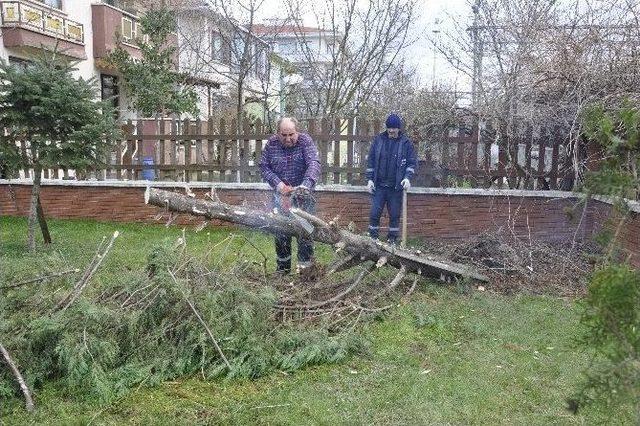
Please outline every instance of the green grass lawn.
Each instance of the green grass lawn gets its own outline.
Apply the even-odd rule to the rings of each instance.
[[[579,310],[574,300],[525,295],[504,296],[489,292],[460,293],[453,288],[424,283],[408,303],[396,306],[384,319],[363,324],[361,331],[369,342],[368,352],[339,365],[314,367],[292,374],[276,373],[255,381],[224,380],[205,382],[195,377],[181,379],[152,388],[142,386],[108,406],[85,401],[81,402],[63,394],[55,382],[36,391],[37,412],[32,416],[24,412],[21,398],[0,402],[0,424],[310,424],[632,424],[632,407],[587,407],[575,416],[565,409],[565,402],[581,379],[581,372],[589,363],[588,357],[572,347],[578,328]],[[54,244],[32,255],[26,253],[26,223],[25,219],[1,217],[0,222],[0,282],[12,282],[35,276],[46,268],[84,267],[91,258],[100,239],[118,229],[122,234],[92,285],[98,287],[113,275],[143,267],[150,248],[165,239],[176,240],[181,234],[181,228],[150,225],[132,225],[64,220],[50,221]],[[270,257],[275,257],[271,238],[229,229],[217,229],[198,233],[186,230],[188,244],[195,249],[226,239],[231,231],[245,236]],[[244,239],[237,238],[233,247],[241,248]],[[330,252],[326,248],[319,251],[322,258]]]

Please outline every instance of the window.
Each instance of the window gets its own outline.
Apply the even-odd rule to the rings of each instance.
[[[118,77],[116,76],[105,74],[101,74],[100,78],[101,84],[101,99],[110,102],[114,109],[114,115],[117,119],[119,114],[119,94]]]
[[[9,64],[23,70],[33,64],[33,62],[29,60],[12,56],[9,56],[8,60]]]
[[[212,59],[221,62],[223,62],[224,57],[223,46],[224,45],[222,37],[220,33],[214,32],[212,35]]]
[[[134,28],[134,23],[131,19],[126,17],[122,17],[122,36],[124,41],[128,42],[132,41],[135,37]]]
[[[290,41],[288,42],[284,42],[279,45],[279,53],[286,55],[295,54],[297,51],[297,43],[294,41]]]
[[[257,75],[262,78],[266,77],[267,75],[268,61],[268,56],[267,51],[263,50],[262,49],[257,57]]]
[[[50,7],[58,9],[62,9],[62,0],[40,0],[40,2],[45,4]]]
[[[245,47],[245,41],[242,35],[236,35],[233,40],[234,46],[235,55],[239,58],[242,58]]]

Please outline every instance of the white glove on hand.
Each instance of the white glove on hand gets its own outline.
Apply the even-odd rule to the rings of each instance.
[[[410,189],[411,185],[409,179],[406,179],[406,178],[401,181],[401,184],[404,190],[406,190]]]
[[[368,180],[367,187],[369,193],[372,194],[375,190],[375,185],[373,181],[372,180]]]

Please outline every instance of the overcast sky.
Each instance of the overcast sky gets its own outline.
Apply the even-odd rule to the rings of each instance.
[[[434,22],[439,21],[439,27],[450,27],[452,19],[460,20],[468,18],[471,14],[471,9],[466,0],[418,0],[417,16],[412,35],[416,40],[415,44],[405,53],[407,63],[416,68],[422,85],[431,85],[433,80],[434,50],[428,38],[437,27]],[[446,80],[453,85],[457,78],[458,87],[465,84],[463,77],[458,75],[448,66],[443,58],[436,55],[436,76],[441,80]],[[261,19],[285,16],[286,12],[283,0],[266,0],[261,10]],[[313,16],[304,17],[306,25],[315,25]]]

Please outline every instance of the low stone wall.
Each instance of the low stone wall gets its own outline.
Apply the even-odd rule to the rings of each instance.
[[[467,239],[484,232],[501,231],[520,237],[549,242],[560,242],[590,238],[603,227],[612,227],[607,221],[611,214],[611,205],[602,200],[591,200],[585,212],[574,193],[559,191],[542,191],[412,188],[408,195],[408,237],[443,239]],[[43,182],[41,198],[46,217],[65,218],[90,218],[103,221],[152,222],[159,211],[156,207],[144,205],[143,193],[146,188],[146,182],[96,181],[52,181]],[[340,217],[339,222],[345,226],[352,221],[358,232],[366,232],[370,205],[369,196],[364,187],[331,185],[317,188],[317,215],[326,219]],[[231,204],[244,204],[253,208],[266,210],[270,208],[272,193],[267,184],[242,184],[216,183],[215,187],[221,200]],[[28,215],[30,188],[29,180],[0,180],[0,215]],[[640,206],[634,205],[635,210],[617,232],[622,243],[625,254],[635,266],[640,266]],[[169,182],[154,182],[152,186],[184,192],[184,184]],[[202,183],[194,183],[189,187],[200,196],[209,191],[212,186]],[[183,224],[198,223],[198,219],[183,215],[176,222]],[[382,227],[388,222],[383,218]]]

